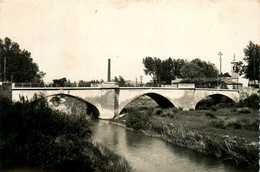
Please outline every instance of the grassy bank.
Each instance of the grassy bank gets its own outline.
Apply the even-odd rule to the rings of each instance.
[[[116,121],[122,123],[123,123],[128,127],[146,134],[152,136],[160,137],[167,141],[180,146],[189,148],[208,155],[213,155],[222,159],[231,161],[237,164],[246,166],[252,169],[258,169],[258,138],[259,134],[258,129],[259,123],[258,114],[258,110],[250,108],[233,106],[226,108],[220,105],[216,108],[211,108],[211,110],[198,110],[184,111],[175,108],[165,109],[157,108],[150,100],[140,99],[133,104],[127,107],[127,115]]]
[[[125,159],[115,154],[102,145],[93,142],[91,138],[92,132],[92,121],[84,115],[71,114],[67,114],[51,109],[45,99],[40,99],[33,102],[14,103],[4,98],[0,98],[0,171],[6,171],[10,170],[14,171],[29,170],[74,171],[132,171],[132,168]]]

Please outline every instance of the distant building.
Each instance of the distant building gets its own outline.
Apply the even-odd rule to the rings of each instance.
[[[233,60],[231,63],[231,78],[233,82],[238,82],[239,80],[239,76],[238,72],[235,71],[237,71],[237,67],[238,63],[235,58],[235,54]]]
[[[228,89],[239,89],[239,88],[247,86],[248,85],[242,85],[244,84],[240,82],[241,80],[237,71],[237,67],[238,63],[235,58],[235,54],[233,60],[231,63],[231,76],[230,80],[229,78],[224,78],[224,81],[227,85]],[[243,82],[245,82],[244,79]]]
[[[134,81],[129,80],[125,80],[125,84],[127,87],[131,87],[136,86],[136,82]]]

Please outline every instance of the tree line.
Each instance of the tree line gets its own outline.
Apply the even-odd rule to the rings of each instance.
[[[200,82],[206,81],[207,82],[213,82],[211,81],[217,82],[217,76],[222,77],[230,77],[229,72],[223,73],[219,73],[216,67],[213,63],[207,62],[197,58],[189,61],[182,59],[174,59],[170,57],[166,60],[162,60],[156,57],[147,57],[143,59],[144,71],[146,75],[150,75],[154,83],[154,85],[159,86],[162,84],[171,84],[171,81],[177,78],[181,78],[185,80],[190,80]],[[250,80],[255,80],[259,81],[260,46],[250,41],[246,48],[244,50],[245,56],[242,61],[238,62],[235,67],[235,71],[242,75],[246,78]]]
[[[103,79],[99,80],[93,80],[89,81],[79,80],[77,83],[76,81],[72,82],[68,79],[65,76],[64,78],[56,79],[54,79],[52,83],[46,84],[41,86],[54,87],[91,87],[91,86],[96,84],[100,84],[105,81]],[[123,77],[119,75],[118,78],[116,75],[112,81],[112,82],[116,82],[120,87],[132,86],[134,86],[128,83],[127,83]]]
[[[171,57],[165,60],[162,60],[158,58],[147,57],[143,59],[143,63],[145,68],[144,71],[146,75],[150,75],[155,85],[167,84],[171,84],[171,81],[176,79],[177,78],[216,78],[217,74],[217,70],[214,64],[207,62],[201,60],[197,58],[189,62],[189,61],[182,59],[172,59]]]
[[[218,74],[216,66],[210,62],[206,62],[197,58],[191,61],[189,61],[182,59],[174,59],[170,57],[166,60],[162,60],[156,57],[147,57],[143,59],[144,69],[145,74],[151,76],[154,83],[154,85],[158,86],[162,84],[171,84],[171,81],[177,78],[191,79],[194,80],[216,78]],[[17,83],[41,83],[43,86],[43,77],[47,74],[39,70],[38,64],[34,62],[29,51],[20,48],[19,44],[6,37],[4,40],[0,39],[0,81],[7,81]],[[242,61],[239,61],[235,67],[235,71],[247,78],[254,81],[259,81],[260,50],[260,46],[250,41],[246,48],[244,50],[245,56]],[[75,86],[75,82],[71,82],[65,78],[53,80],[53,85],[64,86],[62,85],[71,86]],[[113,81],[118,83],[120,87],[121,86],[132,86],[127,83],[123,77],[119,75],[119,77],[115,76]],[[93,81],[86,81],[80,80],[77,86],[89,86],[93,83],[100,83],[104,81],[91,80]],[[220,77],[227,76],[231,76],[227,73],[219,74]]]

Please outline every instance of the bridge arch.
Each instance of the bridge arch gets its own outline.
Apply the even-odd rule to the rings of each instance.
[[[120,114],[123,109],[129,104],[138,98],[143,96],[147,96],[154,100],[158,105],[159,107],[164,108],[175,107],[174,103],[168,98],[167,97],[157,93],[151,92],[147,92],[149,93],[145,93],[139,94],[131,98],[126,101],[123,101],[125,102],[119,104],[119,112],[118,110],[119,114]]]
[[[91,103],[87,101],[82,98],[72,95],[60,93],[56,94],[46,96],[47,99],[53,97],[61,96],[59,97],[63,98],[68,97],[76,100],[86,104],[87,108],[86,109],[86,115],[90,115],[95,118],[98,118],[100,116],[100,112],[96,106]]]
[[[229,103],[233,103],[237,101],[231,96],[223,94],[217,93],[213,94],[210,94],[199,100],[195,103],[195,109],[196,109],[203,104],[206,103],[206,105],[215,105],[222,102]],[[206,99],[207,103],[205,101]]]

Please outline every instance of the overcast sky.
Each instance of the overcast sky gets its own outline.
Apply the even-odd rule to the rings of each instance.
[[[32,2],[28,1],[13,2],[0,0],[0,39],[8,37],[19,44],[22,49],[28,50],[42,71],[46,72],[45,81],[50,81],[57,78],[65,77],[73,81],[83,80],[102,79],[106,80],[107,74],[107,59],[111,58],[112,68],[112,77],[120,75],[129,80],[134,80],[142,75],[145,81],[151,80],[149,76],[144,76],[142,59],[148,56],[164,59],[169,58],[183,58],[189,60],[197,58],[214,63],[219,70],[219,50],[223,53],[222,71],[230,73],[230,63],[236,53],[236,60],[241,60],[244,56],[243,50],[248,44],[250,40],[259,44],[260,12],[260,4],[257,0],[201,1],[167,1],[159,2],[149,1],[145,2],[123,1],[116,2],[112,1],[101,2],[81,1],[76,2],[68,1],[57,2],[37,1]]]

